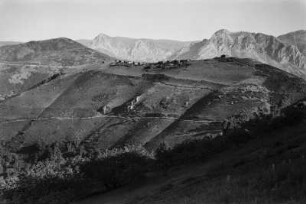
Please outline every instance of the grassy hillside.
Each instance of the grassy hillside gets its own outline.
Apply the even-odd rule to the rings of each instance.
[[[173,146],[186,140],[221,135],[228,124],[249,119],[259,112],[270,113],[288,105],[305,96],[306,85],[303,80],[269,66],[257,64],[249,60],[229,58],[227,62],[217,59],[201,61],[192,61],[190,66],[172,69],[155,69],[145,71],[142,66],[128,67],[112,67],[65,74],[42,85],[33,88],[21,94],[6,100],[0,104],[0,118],[4,142],[10,147],[16,150],[36,143],[51,144],[56,141],[77,142],[89,148],[103,149],[128,145],[143,145],[149,149],[156,149],[161,142]],[[16,123],[16,128],[7,128],[15,125]]]

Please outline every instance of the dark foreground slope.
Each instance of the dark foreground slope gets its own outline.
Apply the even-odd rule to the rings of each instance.
[[[281,203],[300,204],[306,202],[306,163],[305,159],[306,149],[306,115],[305,100],[282,111],[282,116],[274,118],[264,116],[243,124],[241,128],[234,130],[226,135],[209,140],[202,140],[177,146],[171,150],[162,150],[157,153],[155,162],[164,174],[150,172],[147,177],[140,182],[103,194],[94,196],[75,203],[81,204],[110,203],[126,204],[131,203],[144,204],[154,204],[165,203],[170,204],[201,203],[218,204],[235,203],[259,203],[272,204]]]

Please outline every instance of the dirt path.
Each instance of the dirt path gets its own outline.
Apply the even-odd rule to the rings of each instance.
[[[167,116],[163,117],[143,116],[128,116],[130,117],[115,115],[94,115],[96,116],[84,117],[55,117],[57,116],[52,117],[48,117],[44,118],[45,117],[33,118],[23,118],[7,120],[0,121],[0,123],[7,123],[22,122],[30,120],[35,121],[39,121],[58,120],[89,120],[99,118],[117,118],[131,120],[145,118],[152,119],[171,120],[176,120],[180,118],[175,117],[171,117]],[[183,119],[179,119],[182,121],[186,122],[203,123],[207,123],[214,122],[216,121],[204,120],[199,120]]]

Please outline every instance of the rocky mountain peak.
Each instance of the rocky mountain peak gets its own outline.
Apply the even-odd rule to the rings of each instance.
[[[230,38],[230,36],[231,32],[225,29],[220,29],[222,30],[219,30],[212,35],[210,39],[212,40],[219,39],[226,39]]]
[[[111,38],[110,36],[103,33],[101,33],[95,37],[94,40],[94,41],[101,42],[107,40]]]

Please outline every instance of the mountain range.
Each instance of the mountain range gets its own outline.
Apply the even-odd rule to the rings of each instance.
[[[306,30],[300,30],[281,35],[277,37],[261,33],[239,32],[231,32],[225,29],[221,29],[213,34],[210,39],[204,39],[200,41],[191,41],[187,42],[171,40],[138,39],[123,37],[114,37],[101,33],[91,40],[85,39],[76,41],[91,49],[116,59],[145,62],[153,62],[177,59],[207,59],[219,56],[224,54],[228,56],[243,58],[250,58],[279,68],[288,72],[304,78],[306,77]],[[0,46],[20,44],[21,43],[10,41],[1,41]],[[22,52],[26,52],[23,47]],[[16,49],[19,49],[17,45]]]
[[[243,58],[250,58],[282,69],[286,71],[305,78],[306,74],[306,57],[299,49],[296,45],[282,42],[281,40],[273,36],[267,35],[260,33],[238,32],[230,32],[227,30],[220,30],[214,33],[210,39],[205,39],[200,42],[194,43],[189,46],[183,48],[171,56],[171,59],[207,59],[222,55],[225,55]],[[286,37],[282,37],[283,40]]]
[[[115,58],[136,61],[144,61],[151,62],[163,60],[184,59],[207,59],[219,56],[224,54],[230,56],[244,58],[251,58],[260,62],[269,64],[304,78],[306,77],[306,67],[305,42],[306,30],[301,30],[276,37],[261,33],[239,32],[233,32],[223,29],[213,34],[210,39],[205,39],[201,41],[185,42],[166,40],[136,39],[121,37],[111,37],[104,34],[100,34],[92,40],[80,40],[79,42],[88,47],[109,55]]]
[[[142,39],[137,39],[122,37],[111,37],[107,35],[102,33],[97,36],[92,40],[79,40],[79,42],[86,46],[99,51],[115,58],[120,59],[136,61],[155,62],[153,61],[167,60],[172,54],[180,49],[185,46],[189,45],[192,42],[185,42],[170,40],[164,40]]]

